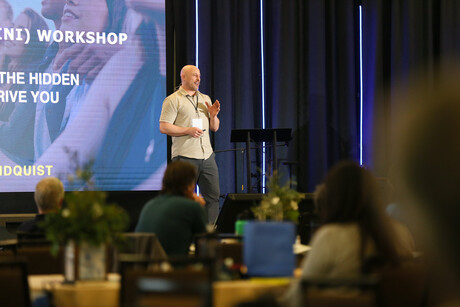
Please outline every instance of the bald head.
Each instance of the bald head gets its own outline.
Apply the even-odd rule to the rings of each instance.
[[[200,83],[200,70],[195,66],[191,65],[187,65],[182,68],[180,75],[181,77],[181,82],[182,86],[186,91],[191,92],[195,92],[198,90]]]
[[[181,76],[181,80],[185,74],[193,73],[194,71],[198,71],[199,73],[199,69],[196,66],[192,65],[188,65],[184,66],[181,70],[180,74]]]
[[[42,179],[36,186],[34,197],[39,213],[47,213],[51,212],[56,211],[61,207],[64,197],[64,188],[62,182],[58,178],[52,177],[47,177],[49,178]]]

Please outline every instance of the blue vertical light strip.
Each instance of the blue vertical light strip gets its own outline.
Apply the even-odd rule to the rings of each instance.
[[[195,0],[195,43],[196,48],[195,53],[195,60],[196,58],[195,66],[198,67],[198,63],[199,63],[198,59],[199,43],[199,29],[198,20],[199,22],[198,15],[198,10],[199,0]],[[198,185],[196,185],[196,192],[199,196],[200,193],[200,190]]]
[[[260,26],[261,48],[261,81],[262,113],[262,129],[266,129],[265,120],[265,83],[264,76],[265,78],[264,63],[264,25],[263,4],[263,0],[260,0]],[[266,157],[265,142],[262,143],[263,148],[262,153],[262,193],[265,193],[266,182],[266,160],[265,162]],[[277,146],[274,143],[273,146]],[[276,163],[276,161],[273,162]]]
[[[362,24],[362,5],[359,5],[359,61],[360,65],[359,69],[360,79],[360,142],[359,146],[360,158],[360,165],[363,165],[363,58],[362,29],[363,31]]]

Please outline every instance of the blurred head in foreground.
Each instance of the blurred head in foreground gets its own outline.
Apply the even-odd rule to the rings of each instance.
[[[405,105],[405,109],[399,112],[400,116],[396,123],[394,150],[394,163],[398,168],[404,191],[418,210],[424,227],[425,234],[436,245],[434,249],[443,251],[447,258],[453,260],[449,264],[460,274],[460,242],[457,236],[460,231],[460,84],[460,70],[439,74],[438,80],[419,80],[415,86],[397,96],[396,105]]]

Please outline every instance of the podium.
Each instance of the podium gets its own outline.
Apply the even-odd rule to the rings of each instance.
[[[253,142],[268,142],[272,143],[273,149],[273,158],[274,162],[273,169],[277,171],[277,154],[276,147],[278,142],[289,142],[292,138],[291,134],[292,128],[281,128],[279,129],[233,129],[231,133],[231,142],[246,142],[246,158],[247,162],[246,165],[247,187],[248,187],[247,192],[250,193],[252,192],[251,183],[251,166],[250,143]]]

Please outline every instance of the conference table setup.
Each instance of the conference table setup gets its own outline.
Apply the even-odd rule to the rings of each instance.
[[[64,275],[60,274],[29,275],[28,280],[31,302],[42,300],[52,301],[53,306],[59,307],[86,306],[84,307],[108,306],[106,307],[127,306],[121,299],[122,283],[122,273],[108,273],[105,280],[93,281],[89,280],[83,281],[66,282]],[[243,276],[244,279],[241,278],[241,271],[245,271],[244,265],[243,268],[239,268],[237,274],[230,275],[236,279],[228,280],[230,274],[225,276],[226,280],[213,280],[211,284],[212,302],[212,306],[219,307],[232,307],[239,303],[254,300],[263,295],[270,295],[274,297],[281,297],[294,279],[299,277],[300,268],[295,269],[290,276],[284,277],[253,277]],[[303,255],[310,247],[298,245],[294,249],[298,255]],[[150,275],[145,270],[148,279]],[[223,261],[229,261],[229,258]]]
[[[120,253],[106,259],[112,263],[107,264],[108,272],[102,280],[78,279],[69,282],[66,277],[68,273],[65,269],[65,254],[59,254],[57,258],[49,254],[49,245],[45,250],[35,247],[31,254],[23,254],[24,245],[13,248],[12,241],[5,241],[3,252],[11,252],[17,256],[16,262],[23,260],[24,267],[29,269],[26,274],[28,295],[21,294],[29,299],[34,306],[77,307],[105,306],[109,307],[126,306],[147,306],[156,301],[155,295],[170,295],[162,306],[168,306],[170,298],[175,304],[191,304],[195,301],[203,303],[205,299],[212,302],[209,306],[222,307],[233,307],[240,303],[252,301],[267,295],[278,299],[287,290],[291,282],[300,276],[300,268],[295,268],[283,276],[270,276],[270,272],[263,276],[251,276],[250,270],[244,264],[244,243],[237,239],[218,239],[218,246],[212,251],[203,249],[203,241],[199,250],[195,246],[199,241],[191,246],[191,254],[186,257],[165,257],[155,235],[130,233],[126,236],[137,244],[127,253]],[[310,248],[297,242],[288,251],[294,263],[299,264]],[[214,244],[216,237],[208,234],[202,237],[207,241],[208,247]],[[152,301],[144,305],[141,299],[147,295]],[[182,296],[183,302],[174,301]],[[39,259],[40,263],[29,259]],[[143,289],[143,284],[147,286],[147,290]]]
[[[63,275],[30,275],[28,278],[32,302],[44,296],[48,298],[52,298],[53,306],[60,307],[84,306],[87,307],[116,307],[120,306],[120,274],[111,273],[107,275],[107,280],[101,281],[84,281],[71,284],[65,283]],[[277,296],[281,296],[286,290],[291,282],[292,278],[257,278],[255,279],[224,281],[216,281],[212,283],[213,291],[213,306],[218,307],[232,307],[239,303],[254,300],[260,296],[269,294]]]

